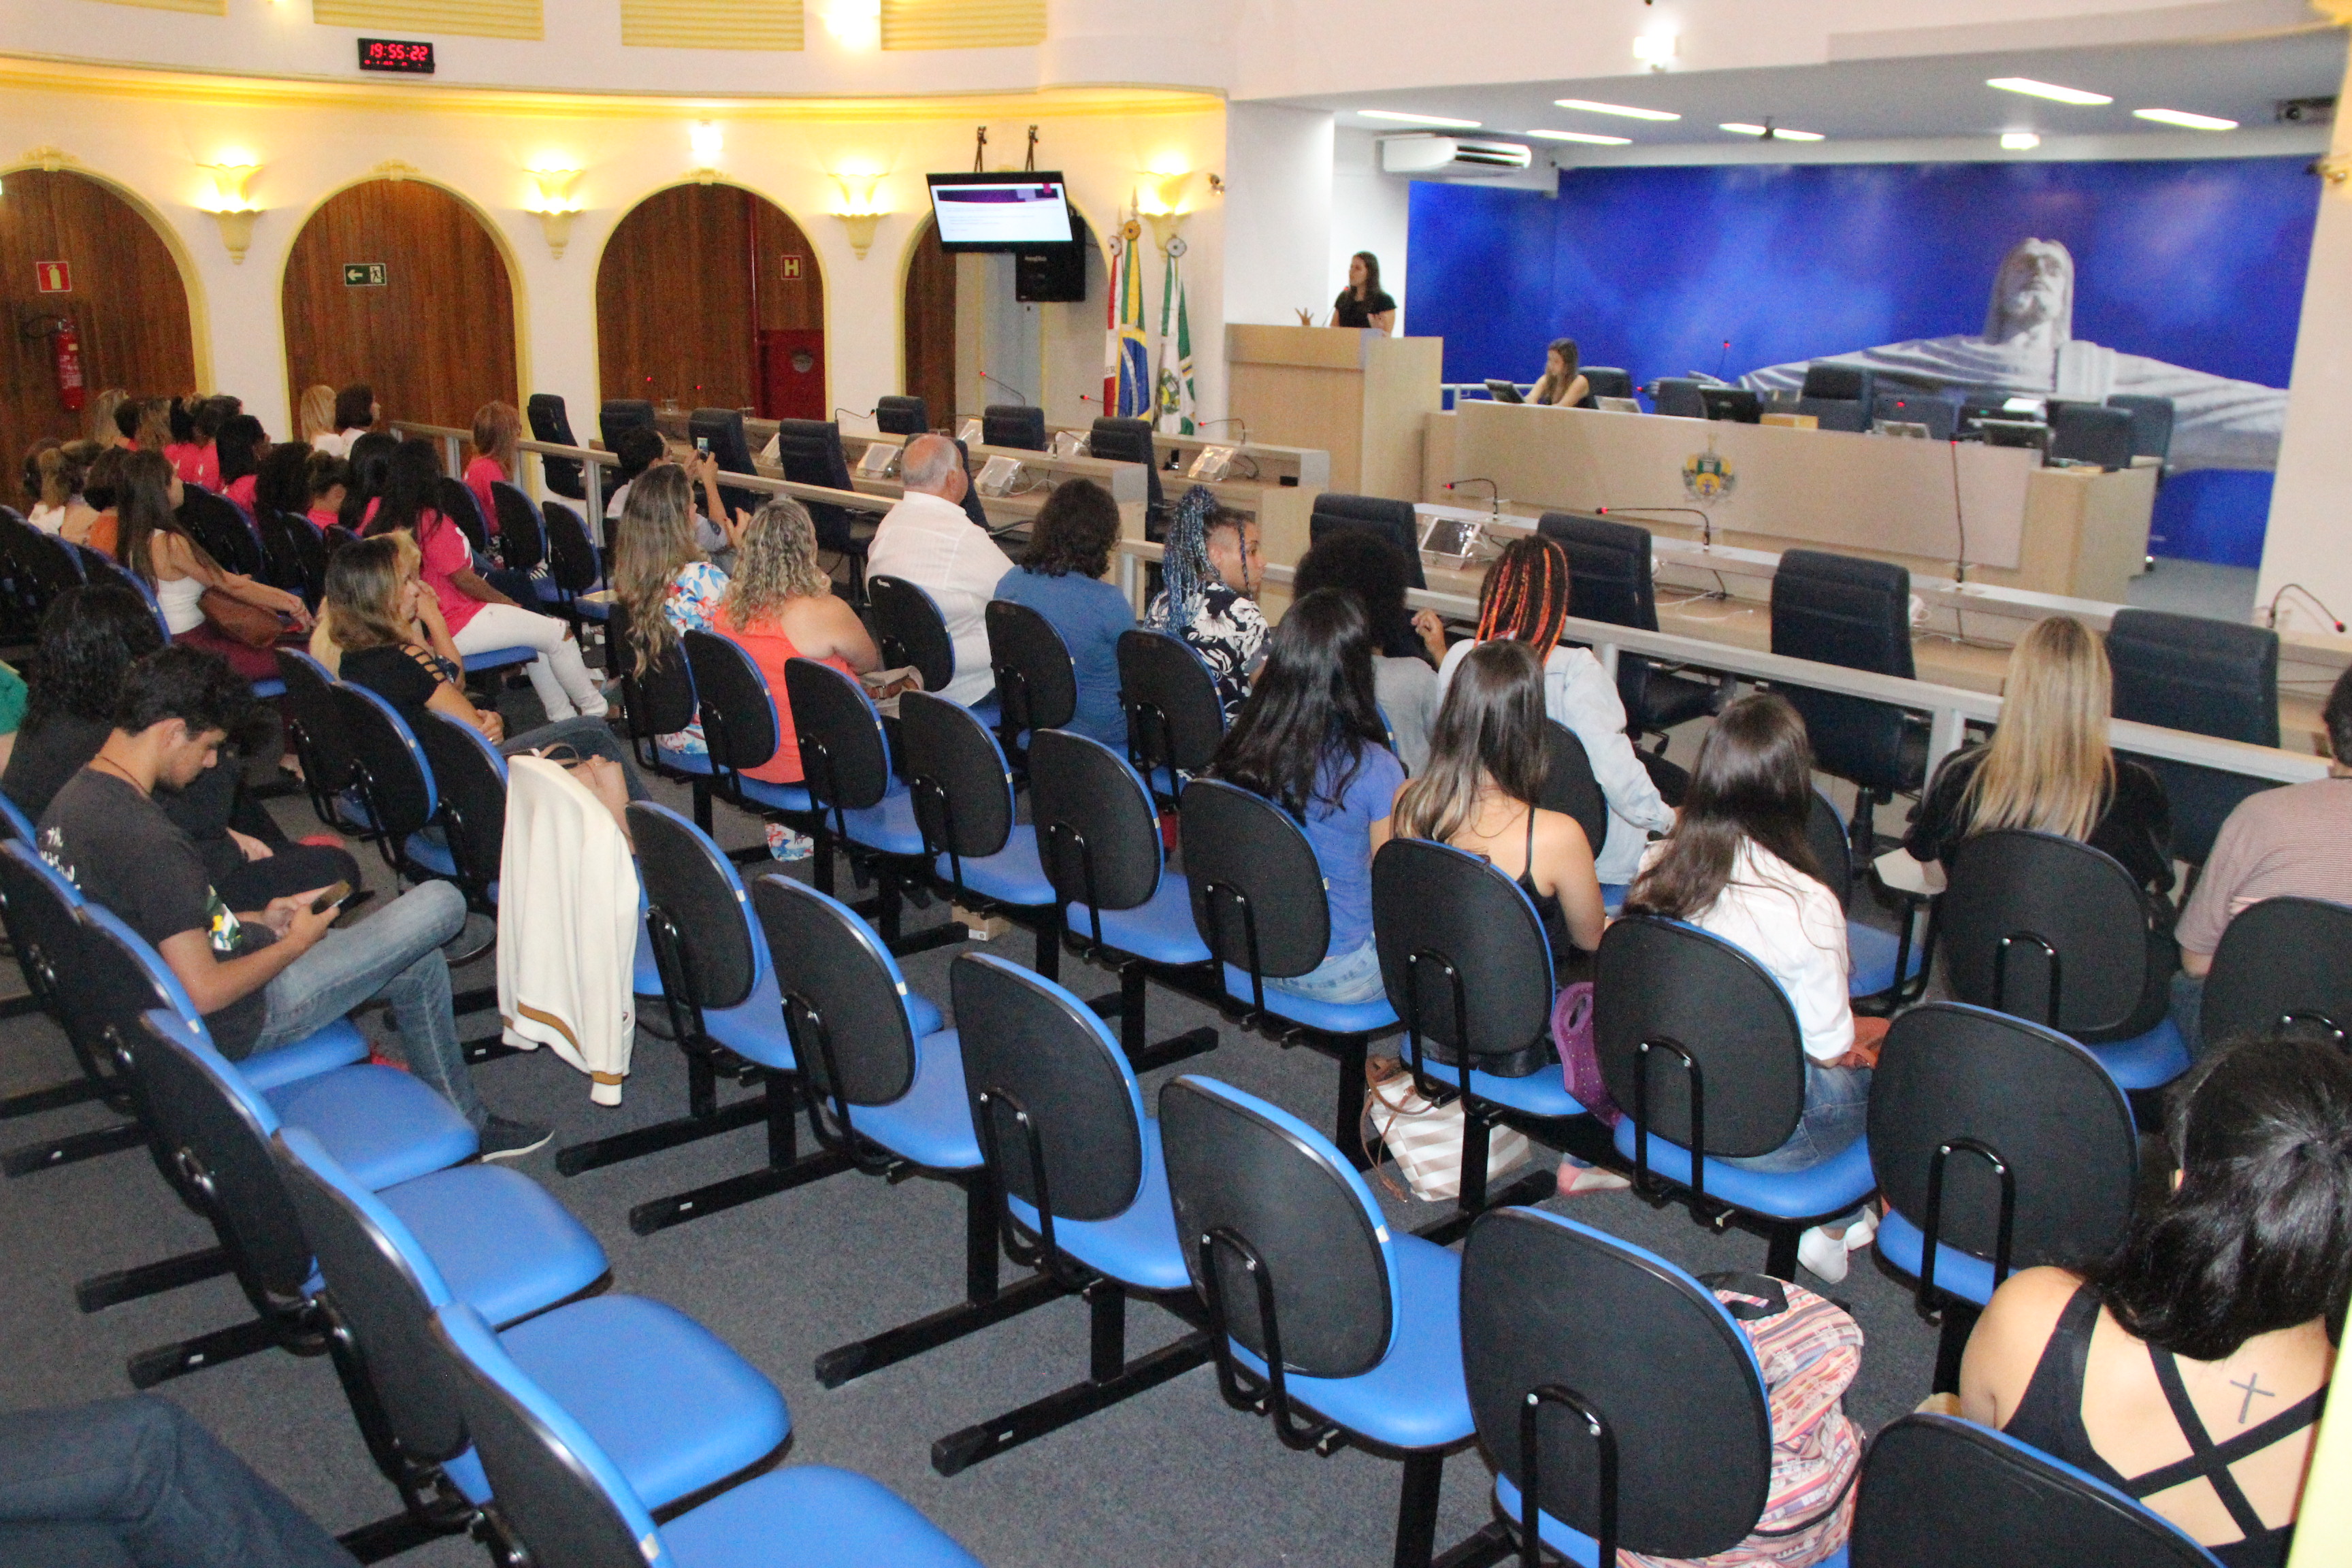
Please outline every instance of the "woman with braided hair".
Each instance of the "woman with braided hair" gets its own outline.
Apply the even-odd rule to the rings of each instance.
[[[1550,539],[1533,536],[1512,541],[1491,568],[1481,593],[1477,642],[1503,637],[1528,643],[1544,658],[1546,715],[1574,733],[1583,744],[1610,812],[1608,831],[1596,857],[1596,870],[1604,886],[1622,887],[1634,879],[1650,833],[1670,831],[1675,820],[1626,734],[1626,715],[1614,682],[1590,650],[1559,645],[1570,605],[1570,568],[1565,551]],[[1441,694],[1475,641],[1464,641],[1450,648],[1439,672]]]
[[[1145,629],[1166,632],[1191,646],[1211,670],[1229,724],[1237,717],[1266,646],[1269,626],[1254,599],[1264,567],[1257,523],[1220,507],[1208,488],[1193,485],[1177,503],[1164,542],[1164,590],[1151,600],[1141,624]]]

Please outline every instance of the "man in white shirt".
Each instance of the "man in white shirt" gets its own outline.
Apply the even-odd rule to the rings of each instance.
[[[894,576],[921,585],[939,605],[954,648],[956,674],[940,696],[967,707],[990,696],[994,689],[983,615],[997,584],[1013,564],[985,531],[973,523],[961,506],[968,483],[961,454],[952,440],[927,434],[908,442],[901,463],[905,492],[880,522],[867,553],[867,574]]]

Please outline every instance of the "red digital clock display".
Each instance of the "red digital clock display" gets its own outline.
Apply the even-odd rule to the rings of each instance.
[[[432,74],[435,70],[434,46],[431,42],[361,38],[358,42],[358,66],[361,70],[413,74]]]

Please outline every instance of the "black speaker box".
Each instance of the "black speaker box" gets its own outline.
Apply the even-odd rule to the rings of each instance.
[[[1052,246],[1032,252],[1015,252],[1016,299],[1023,302],[1081,302],[1087,298],[1084,248],[1075,243],[1064,246]]]

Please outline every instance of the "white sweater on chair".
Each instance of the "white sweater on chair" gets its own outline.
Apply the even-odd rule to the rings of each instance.
[[[499,1002],[505,1042],[526,1049],[544,1045],[592,1078],[594,1103],[618,1106],[630,1064],[635,1025],[632,978],[640,895],[635,866],[626,838],[599,799],[559,764],[535,758],[510,759],[498,922],[497,963]]]

